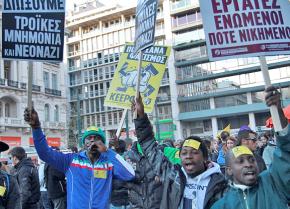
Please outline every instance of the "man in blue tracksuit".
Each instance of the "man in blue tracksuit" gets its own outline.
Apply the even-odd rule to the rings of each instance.
[[[55,168],[65,173],[67,180],[67,209],[109,209],[109,203],[112,186],[112,181],[113,177],[124,181],[128,181],[133,179],[135,175],[133,168],[119,155],[105,146],[105,134],[100,128],[92,127],[88,128],[83,135],[82,139],[84,144],[85,151],[78,153],[65,154],[53,150],[47,145],[46,138],[42,131],[37,113],[34,109],[30,110],[27,108],[24,115],[25,121],[29,123],[32,128],[34,143],[38,154],[41,159]]]

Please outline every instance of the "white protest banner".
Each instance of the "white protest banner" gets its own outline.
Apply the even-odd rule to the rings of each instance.
[[[157,13],[158,1],[156,0],[138,0],[136,12],[135,33],[135,52],[139,52],[141,49],[141,51],[153,45],[154,44],[155,30],[156,17]]]
[[[64,33],[65,11],[65,0],[27,0],[23,1],[19,0],[4,0],[3,6],[2,37],[2,57],[5,59],[19,59],[24,60],[47,61],[55,61],[57,62],[62,61],[63,57]]]
[[[206,40],[209,58],[211,61],[231,58],[255,56],[260,56],[284,54],[290,54],[290,4],[288,0],[200,0],[200,4],[203,20],[204,29],[206,34]]]

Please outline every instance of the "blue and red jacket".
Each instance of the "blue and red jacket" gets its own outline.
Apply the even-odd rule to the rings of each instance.
[[[65,173],[67,180],[67,209],[109,209],[109,203],[112,187],[112,177],[125,181],[132,180],[135,176],[133,168],[119,155],[109,149],[108,151],[101,154],[97,162],[92,164],[87,155],[86,152],[65,154],[52,149],[47,145],[46,138],[41,129],[40,128],[33,130],[33,135],[35,147],[40,158],[41,159],[57,169]]]

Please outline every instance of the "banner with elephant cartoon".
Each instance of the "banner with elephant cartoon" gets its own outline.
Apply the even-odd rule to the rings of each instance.
[[[125,47],[124,51],[121,56],[118,66],[115,72],[113,80],[111,81],[110,88],[107,94],[105,101],[105,106],[116,107],[126,109],[131,109],[131,102],[134,101],[136,90],[137,77],[138,61],[139,55],[134,53],[134,43],[128,43]],[[171,48],[166,46],[153,46],[143,51],[141,75],[140,90],[144,105],[145,112],[150,113],[153,111],[154,106],[162,79],[165,71],[167,61],[170,54]]]

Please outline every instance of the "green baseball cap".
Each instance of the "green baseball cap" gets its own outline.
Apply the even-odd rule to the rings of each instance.
[[[102,140],[102,141],[105,145],[106,141],[106,139],[104,131],[100,128],[94,127],[96,126],[92,126],[88,128],[87,128],[83,135],[82,136],[82,142],[84,143],[85,138],[87,138],[89,136],[100,136]]]

